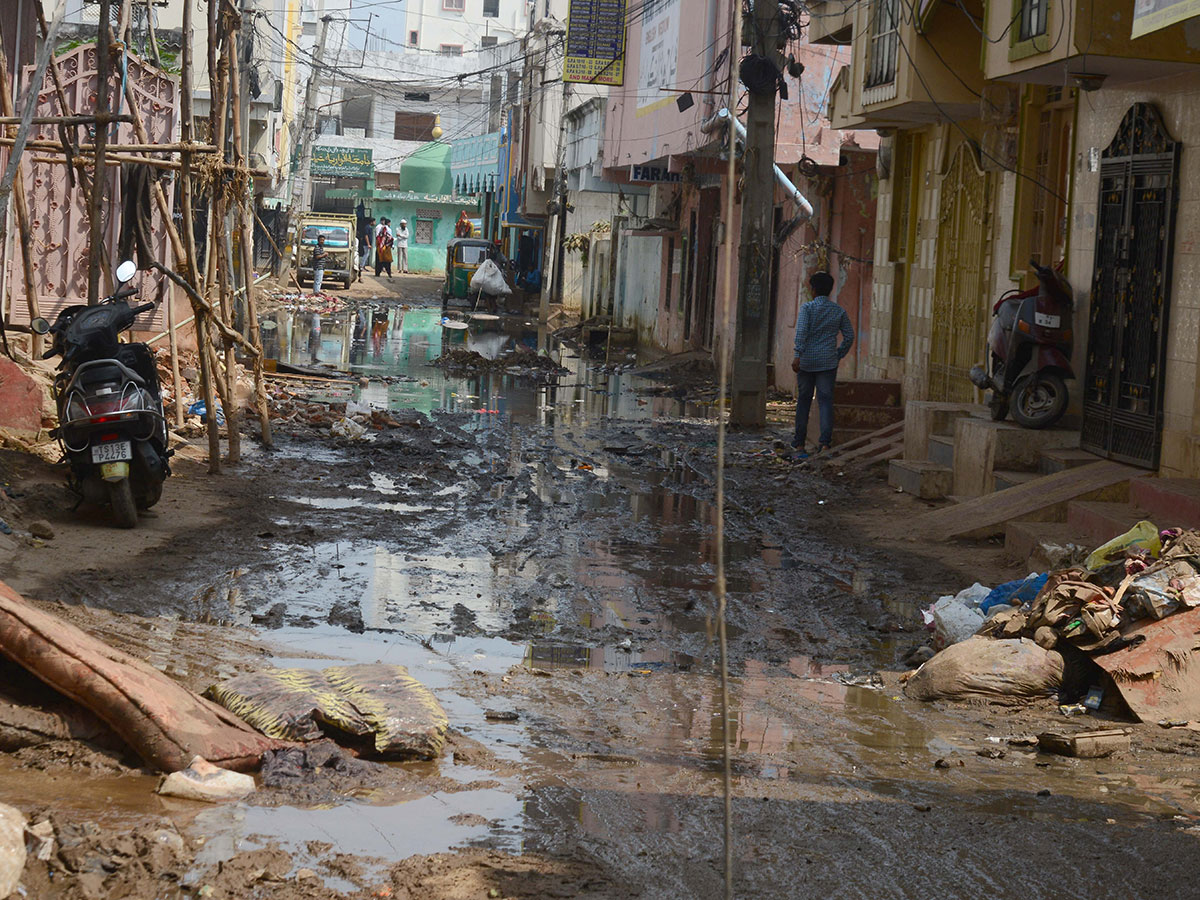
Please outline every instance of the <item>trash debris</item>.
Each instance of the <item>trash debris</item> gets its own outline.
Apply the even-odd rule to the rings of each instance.
[[[1046,583],[1049,574],[1040,574],[1032,573],[1023,579],[1019,579],[997,586],[979,604],[980,611],[986,616],[990,615],[995,607],[1009,606],[1019,607],[1027,604],[1031,604]]]
[[[241,799],[255,791],[255,783],[253,777],[215,766],[197,755],[186,769],[171,773],[163,778],[158,785],[157,794],[209,802],[216,802]]]
[[[281,787],[314,781],[331,774],[354,778],[384,768],[384,764],[357,759],[328,739],[302,746],[264,753],[261,775],[263,785],[267,787]]]
[[[42,862],[49,860],[54,853],[55,847],[55,837],[53,824],[50,820],[44,819],[34,824],[28,825],[25,830],[27,855]]]
[[[199,416],[202,423],[207,423],[207,408],[204,400],[198,400],[189,407],[187,411],[189,415],[195,415]],[[225,425],[225,418],[223,410],[219,404],[216,406],[216,419],[219,426]]]
[[[330,730],[328,735],[384,757],[436,758],[441,753],[448,721],[439,703],[429,690],[409,676],[404,666],[368,664],[315,670],[301,669],[273,669],[237,676],[210,688],[207,695],[269,736],[284,740],[313,741],[327,737],[322,725]]]
[[[1038,744],[1039,748],[1055,754],[1080,758],[1100,758],[1109,756],[1115,752],[1128,751],[1130,744],[1130,730],[1125,728],[1109,729],[1077,732],[1072,734],[1049,732],[1038,734]]]
[[[927,626],[931,626],[935,634],[934,647],[938,649],[963,641],[975,634],[985,621],[985,617],[979,608],[980,602],[990,594],[991,589],[977,583],[955,595],[947,595],[940,598],[923,615]]]
[[[1090,710],[1094,711],[1099,709],[1103,701],[1104,692],[1102,687],[1094,686],[1089,689],[1087,696],[1083,702],[1084,706]]]
[[[520,717],[515,711],[497,710],[489,710],[484,713],[486,719],[490,721],[517,721]]]
[[[1061,686],[1064,667],[1063,657],[1055,651],[1047,651],[1028,639],[993,640],[981,637],[971,637],[942,651],[913,674],[904,686],[905,695],[921,700],[984,698],[1000,702],[1039,698],[1053,695]]]
[[[331,425],[331,432],[334,436],[343,438],[349,440],[359,440],[364,438],[367,430],[366,427],[351,419],[346,417],[342,417]]]
[[[6,898],[16,890],[21,879],[26,860],[25,827],[25,817],[19,810],[6,804],[0,804],[0,898]]]
[[[1072,704],[1064,704],[1060,705],[1059,710],[1062,715],[1069,717],[1083,716],[1088,715],[1089,711],[1087,707],[1079,702]]]
[[[95,713],[151,766],[169,772],[183,769],[197,754],[231,769],[256,768],[263,752],[279,744],[253,730],[236,716],[192,693],[159,670],[88,635],[75,626],[27,604],[6,585],[0,582],[0,652],[53,688]]]
[[[493,296],[505,297],[511,294],[512,290],[508,285],[500,268],[492,259],[485,259],[471,277],[469,288],[472,293],[482,293]]]
[[[1110,652],[1094,656],[1094,660],[1110,677],[1130,711],[1141,721],[1156,721],[1162,717],[1191,720],[1200,719],[1200,655],[1196,649],[1200,644],[1200,609],[1183,611],[1162,620],[1144,619],[1126,625],[1120,634],[1124,645]]]
[[[1102,545],[1091,553],[1085,562],[1086,569],[1093,572],[1112,562],[1123,558],[1131,551],[1139,550],[1150,556],[1158,557],[1161,549],[1160,531],[1150,522],[1144,520],[1139,522],[1128,531]]]

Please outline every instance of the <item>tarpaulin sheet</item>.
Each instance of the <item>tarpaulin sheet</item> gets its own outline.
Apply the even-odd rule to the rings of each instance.
[[[1122,639],[1135,642],[1113,652],[1092,656],[1093,660],[1108,673],[1131,711],[1142,721],[1157,721],[1163,719],[1200,720],[1200,609],[1181,612],[1161,620],[1143,619],[1121,629]]]

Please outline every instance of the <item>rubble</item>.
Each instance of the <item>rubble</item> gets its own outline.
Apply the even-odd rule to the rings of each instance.
[[[168,774],[160,782],[156,792],[161,795],[210,802],[241,799],[255,791],[254,779],[250,776],[217,767],[198,756],[193,758],[188,768]]]
[[[18,887],[26,863],[25,828],[25,816],[17,809],[6,804],[0,804],[0,900],[9,897]]]

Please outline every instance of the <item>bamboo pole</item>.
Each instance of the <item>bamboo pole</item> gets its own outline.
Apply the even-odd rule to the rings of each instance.
[[[261,440],[266,447],[273,446],[269,414],[269,405],[264,377],[264,366],[253,275],[251,239],[253,228],[250,181],[246,166],[248,159],[248,136],[242,129],[242,107],[241,74],[237,54],[231,47],[228,51],[230,62],[230,91],[232,99],[232,118],[234,161],[238,169],[233,182],[237,200],[237,209],[240,220],[240,251],[242,278],[245,295],[246,315],[250,340],[260,351],[253,361],[255,396],[260,422]]]
[[[229,70],[227,55],[229,44],[228,17],[215,12],[220,0],[210,0],[210,23],[216,17],[219,29],[210,30],[209,42],[210,78],[215,76],[210,95],[210,132],[214,145],[218,147],[227,161],[226,145],[228,112]],[[210,243],[217,251],[210,259],[210,271],[215,264],[217,283],[217,304],[221,319],[228,324],[233,322],[229,272],[230,264],[228,243],[225,239],[226,185],[222,179],[212,183],[209,222]],[[237,426],[236,391],[237,362],[234,341],[224,334],[225,391],[222,397],[227,428],[227,458],[232,465],[240,462],[240,434]]]
[[[111,18],[111,0],[99,0],[99,20],[102,25],[99,29],[97,48],[97,98],[95,107],[98,126],[96,130],[94,160],[94,182],[89,201],[88,283],[87,301],[89,305],[97,305],[100,299],[101,249],[103,237],[105,190],[105,147],[108,136],[108,117],[110,110]],[[37,91],[33,90],[30,95],[36,97]]]
[[[168,290],[166,299],[167,313],[166,317],[169,334],[169,346],[174,403],[175,427],[180,428],[184,423],[184,414],[179,357],[175,307],[171,294]]]
[[[29,214],[22,169],[18,166],[13,183],[13,198],[22,252],[23,275],[27,306],[31,321],[41,315],[34,275],[32,244]],[[0,109],[6,115],[13,116],[12,91],[8,75],[8,62],[3,46],[2,29],[0,29]],[[31,353],[34,358],[40,358],[43,348],[43,336],[31,330]],[[5,126],[6,131],[16,126]]]
[[[162,63],[158,47],[158,42],[154,22],[154,0],[144,0],[146,9],[148,34],[150,42],[150,47],[156,67],[162,70]]]
[[[109,143],[106,148],[110,152],[142,153],[149,152],[174,153],[187,150],[196,153],[215,153],[218,149],[208,144],[195,144],[190,146],[182,142],[157,144],[153,143]],[[29,139],[23,145],[28,149],[33,149],[62,152],[61,142],[44,139]],[[94,152],[96,145],[84,143],[75,147],[73,155]],[[0,146],[13,145],[15,138],[0,136]]]

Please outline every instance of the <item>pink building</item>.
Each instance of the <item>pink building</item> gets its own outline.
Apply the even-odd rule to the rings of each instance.
[[[636,328],[640,341],[668,352],[717,348],[724,337],[717,321],[726,262],[719,234],[727,186],[720,134],[704,134],[700,125],[726,104],[730,71],[729,0],[656,0],[630,16],[624,86],[612,88],[605,102],[604,179],[651,188],[648,215],[615,223],[611,310],[619,325]],[[827,117],[829,91],[838,69],[846,63],[843,50],[799,41],[784,50],[805,66],[800,79],[787,77],[788,99],[779,101],[776,162],[813,204],[814,217],[798,226],[775,252],[772,297],[772,354],[779,387],[791,390],[792,335],[799,303],[807,299],[807,278],[817,268],[828,268],[837,279],[836,296],[859,330],[865,330],[869,313],[875,212],[875,132],[833,131]],[[799,210],[777,190],[776,221],[785,225]],[[737,197],[734,221],[728,226],[739,229]],[[842,371],[857,375],[857,366]]]

